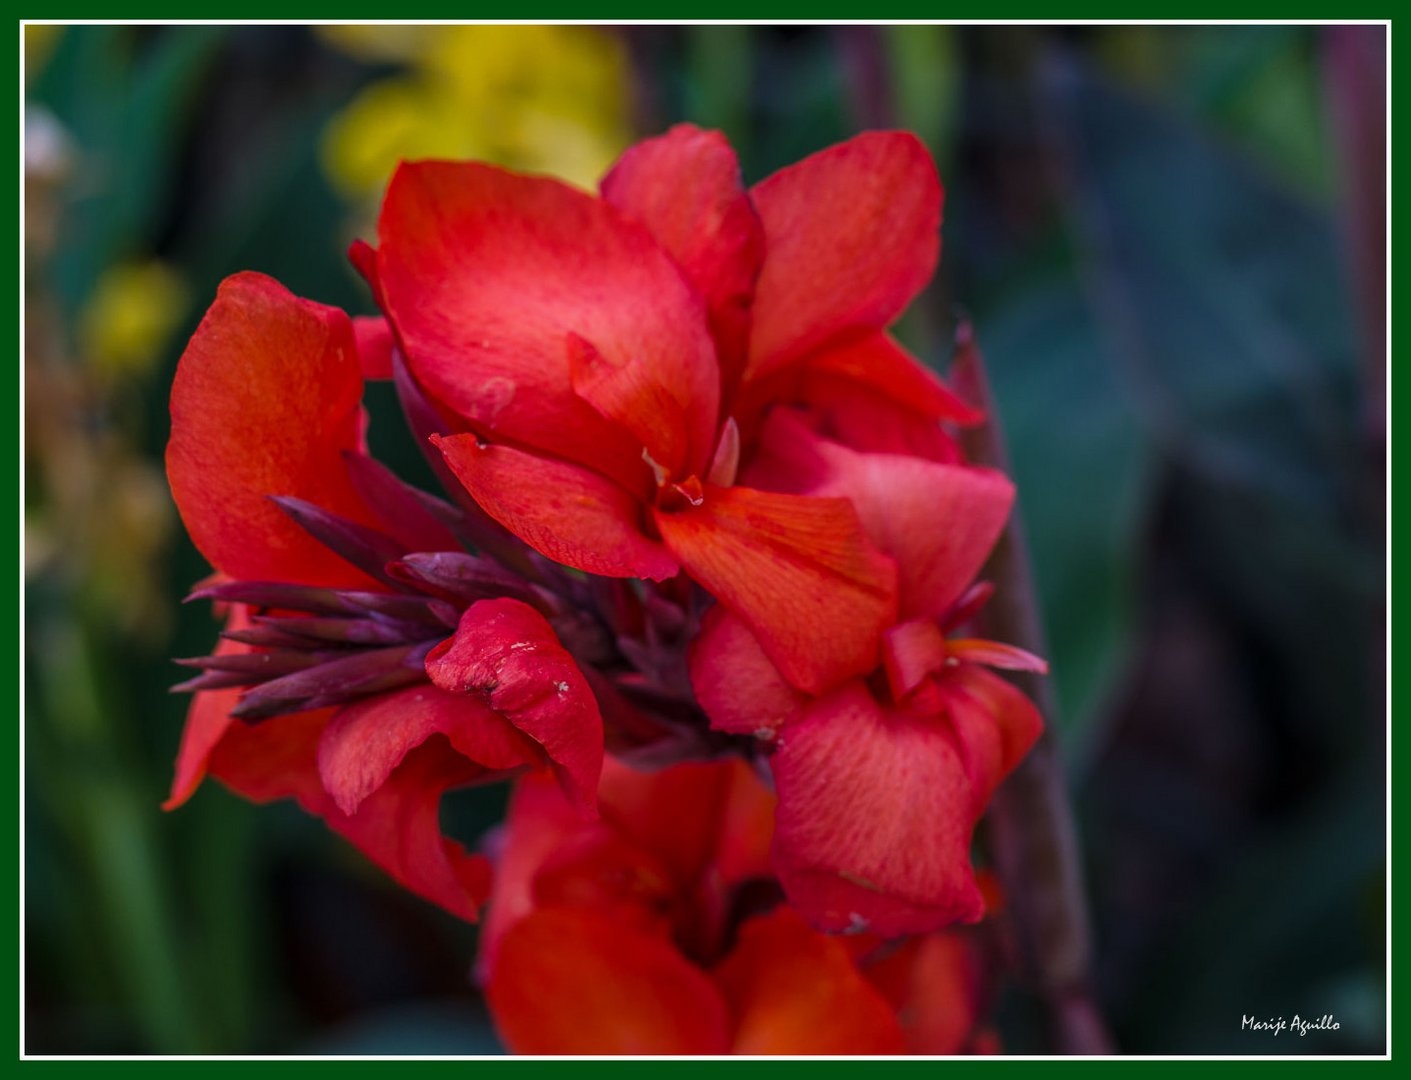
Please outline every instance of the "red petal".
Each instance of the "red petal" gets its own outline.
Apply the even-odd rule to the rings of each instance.
[[[730,782],[718,848],[715,858],[715,869],[723,883],[728,886],[753,878],[772,877],[770,854],[777,801],[774,794],[750,765],[741,760],[734,760],[728,763]]]
[[[900,701],[922,684],[928,676],[940,670],[948,657],[947,643],[934,620],[916,619],[891,627],[884,635],[882,647],[883,664],[894,699]]]
[[[954,438],[938,425],[934,418],[852,379],[821,372],[805,370],[799,379],[795,399],[810,415],[812,425],[819,433],[860,451],[906,454],[944,463],[961,463],[964,459],[961,448]]]
[[[172,787],[168,798],[161,806],[166,810],[172,810],[184,804],[194,792],[206,774],[208,758],[233,721],[229,715],[238,703],[242,690],[237,687],[224,690],[203,691],[193,695],[188,711],[175,766]],[[232,604],[225,630],[237,631],[250,627],[246,605]],[[252,647],[221,637],[213,655],[220,656],[247,654],[255,651]]]
[[[459,844],[442,835],[439,814],[442,793],[474,781],[484,770],[453,750],[442,736],[436,735],[408,752],[388,778],[361,802],[356,813],[349,816],[332,807],[324,816],[329,826],[349,840],[402,885],[466,921],[475,921],[480,907],[490,894],[491,866],[483,855],[469,853]]]
[[[818,499],[735,488],[707,487],[703,505],[675,513],[653,512],[665,545],[695,579],[748,625],[771,660],[789,682],[812,693],[875,667],[879,634],[894,620],[896,599],[894,566],[866,543],[852,505],[844,499]]]
[[[603,818],[634,844],[658,858],[671,869],[682,889],[692,887],[717,851],[722,812],[731,782],[730,770],[722,764],[686,764],[652,772],[638,771],[613,759],[606,760],[599,792],[600,808]]]
[[[858,452],[817,436],[787,410],[776,410],[766,422],[758,454],[746,476],[747,482],[779,490],[852,500],[870,540],[898,561],[900,617],[937,616],[962,595],[987,558],[1004,527],[1013,499],[1013,484],[999,472],[983,468],[948,465],[900,455]]]
[[[717,730],[772,739],[774,733],[807,703],[808,698],[786,682],[744,622],[719,604],[706,613],[689,653],[690,676],[696,699]]]
[[[431,395],[484,431],[585,464],[622,480],[639,472],[642,444],[572,393],[565,343],[571,332],[590,342],[613,368],[639,363],[675,399],[689,405],[688,429],[694,436],[716,425],[718,374],[703,305],[649,233],[603,202],[554,180],[522,176],[481,163],[426,162],[401,165],[390,183],[379,225],[378,275],[385,309],[395,326],[414,374]]]
[[[351,319],[363,378],[367,380],[386,380],[392,378],[392,350],[394,346],[394,338],[387,320],[380,316],[361,316]]]
[[[650,458],[670,476],[681,476],[700,471],[701,456],[709,449],[710,428],[696,432],[696,447],[692,448],[692,433],[687,426],[691,400],[684,395],[679,399],[655,377],[656,373],[638,357],[615,363],[602,355],[596,347],[576,334],[569,333],[566,344],[571,382],[575,392],[608,419],[618,423],[640,440]]]
[[[456,751],[489,772],[545,763],[539,747],[481,701],[469,696],[452,694],[431,685],[419,685],[375,697],[344,707],[323,732],[318,751],[319,772],[326,790],[345,814],[354,814],[362,802],[386,781],[408,752],[437,734],[444,735]]]
[[[962,663],[938,682],[959,747],[965,756],[976,799],[976,816],[983,810],[995,788],[1026,755],[1041,734],[1043,725],[1041,714],[1029,698],[1005,679],[974,664]]]
[[[536,906],[588,908],[650,933],[668,935],[672,928],[671,915],[679,886],[664,863],[631,842],[603,821],[590,822],[563,840],[538,869],[533,882],[533,896]]]
[[[823,930],[867,929],[883,936],[925,932],[959,921],[977,922],[985,906],[974,879],[969,856],[971,834],[978,815],[971,779],[950,731],[934,718],[914,718],[882,708],[860,683],[851,683],[818,702],[786,730],[771,761],[779,800],[773,858],[788,899],[816,926]]]
[[[662,136],[641,142],[629,149],[601,182],[603,198],[646,226],[706,302],[720,362],[722,382],[728,396],[743,368],[755,285],[764,251],[762,225],[742,186],[737,156],[722,134],[679,123]]]
[[[894,320],[930,278],[938,257],[942,193],[935,167],[925,147],[912,135],[896,132],[868,132],[783,169],[750,190],[765,229],[766,259],[757,286],[747,379],[759,378],[848,330],[883,328]]]
[[[506,931],[535,908],[534,881],[540,867],[565,840],[583,828],[584,822],[578,811],[567,801],[558,785],[546,774],[535,773],[516,781],[506,814],[502,834],[498,840],[493,892],[481,933],[475,970],[483,982],[495,965],[499,942]]]
[[[210,757],[210,774],[243,796],[257,802],[293,797],[309,812],[323,817],[328,826],[350,841],[403,886],[471,922],[490,890],[489,861],[442,836],[439,822],[439,801],[444,790],[472,781],[482,770],[454,751],[442,737],[435,736],[407,754],[387,779],[361,803],[353,816],[343,814],[322,786],[317,760],[320,741],[333,716],[332,708],[271,718],[257,725],[233,722]]]
[[[294,297],[273,279],[246,272],[226,279],[182,356],[171,391],[172,435],[166,451],[167,472],[175,501],[192,540],[210,562],[231,577],[366,588],[382,588],[322,547],[267,498],[272,495],[294,496],[364,524],[376,524],[350,484],[340,455],[359,446],[359,409],[362,381],[350,320],[342,312]]]
[[[532,547],[552,560],[580,570],[609,577],[638,577],[662,580],[674,576],[680,567],[666,550],[643,533],[641,525],[642,504],[632,495],[602,475],[579,466],[503,446],[486,445],[469,435],[432,438],[456,477],[488,514]]]
[[[981,963],[969,938],[957,933],[938,933],[911,939],[865,967],[867,978],[881,990],[896,1010],[904,1026],[908,1054],[947,1056],[963,1053],[979,1018],[982,989]]]
[[[711,980],[681,955],[668,941],[622,924],[601,913],[576,909],[543,909],[523,918],[502,938],[486,994],[503,1041],[514,1052],[522,1054],[722,1054],[729,1050],[729,1029],[725,1005]]]
[[[882,332],[871,333],[835,343],[803,359],[800,364],[809,372],[844,379],[877,392],[910,410],[924,415],[934,422],[947,421],[963,424],[977,424],[983,419],[983,412],[970,405],[889,335]]]
[[[890,1004],[859,973],[842,941],[814,931],[793,911],[785,907],[743,923],[735,948],[714,973],[728,1001],[735,1024],[734,1054],[860,1055],[901,1053],[902,1031]]]
[[[306,811],[319,815],[336,810],[323,788],[317,769],[317,744],[335,709],[328,708],[276,717],[255,725],[233,720],[208,757],[209,774],[248,800],[260,803],[294,797]]]
[[[427,656],[426,669],[435,685],[454,695],[474,694],[517,728],[543,746],[567,794],[581,809],[590,810],[594,804],[603,758],[603,729],[597,703],[586,680],[543,616],[524,603],[508,599],[478,601],[464,611],[454,636],[436,646]]]

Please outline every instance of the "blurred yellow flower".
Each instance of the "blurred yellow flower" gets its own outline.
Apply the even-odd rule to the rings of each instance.
[[[101,374],[116,375],[147,370],[155,363],[161,350],[185,314],[187,296],[184,282],[172,268],[157,260],[114,265],[101,275],[80,316],[79,337],[82,354]]]
[[[322,146],[324,168],[335,186],[352,200],[378,195],[399,160],[430,157],[475,158],[526,171],[549,173],[585,187],[593,185],[631,139],[627,116],[627,66],[624,48],[615,37],[590,27],[516,26],[321,27],[326,40],[362,59],[403,59],[411,62],[407,73],[372,83],[328,124]]]

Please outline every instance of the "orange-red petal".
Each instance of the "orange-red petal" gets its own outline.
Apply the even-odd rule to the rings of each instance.
[[[501,938],[485,992],[501,1036],[511,1051],[522,1054],[663,1055],[722,1054],[730,1048],[729,1022],[725,1005],[713,981],[675,949],[669,940],[626,925],[608,915],[585,909],[545,908],[522,918]]]
[[[898,562],[900,617],[937,616],[959,598],[986,561],[1007,520],[1014,496],[1014,486],[1004,475],[992,469],[944,464],[899,454],[861,453],[816,435],[788,410],[775,410],[764,426],[759,453],[744,479],[775,490],[849,499],[857,510],[869,539]]]
[[[867,542],[851,503],[842,498],[814,498],[707,485],[702,505],[675,512],[653,511],[664,544],[695,580],[746,623],[772,662],[791,684],[814,694],[876,665],[880,635],[896,614],[896,568]]]
[[[294,496],[366,525],[377,524],[349,482],[341,454],[359,449],[362,378],[350,320],[343,312],[295,297],[276,282],[260,274],[242,273],[226,279],[179,362],[171,394],[172,434],[166,450],[167,473],[176,503],[192,540],[212,565],[234,578],[370,588],[382,588],[323,547],[269,500],[269,496]]]
[[[714,973],[729,1003],[735,1025],[733,1053],[745,1055],[867,1055],[900,1053],[903,1049],[903,1035],[895,1013],[884,997],[860,974],[842,940],[812,930],[798,914],[785,906],[742,924],[735,947]]]
[[[578,465],[505,446],[487,445],[471,435],[432,437],[453,473],[475,500],[494,519],[540,553],[557,562],[583,571],[609,577],[636,577],[660,580],[674,576],[680,567],[663,545],[647,537],[642,528],[643,507],[635,496],[602,475]]]

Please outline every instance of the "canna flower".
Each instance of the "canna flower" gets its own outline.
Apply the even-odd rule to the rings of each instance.
[[[1003,475],[962,465],[952,429],[980,417],[902,349],[886,331],[935,269],[942,192],[930,159],[912,136],[873,132],[822,152],[746,190],[725,139],[684,125],[628,150],[593,195],[554,181],[476,163],[418,162],[397,169],[379,220],[379,246],[351,250],[384,316],[353,320],[252,273],[229,278],[185,351],[173,389],[168,475],[184,524],[217,573],[193,595],[229,608],[215,653],[184,662],[199,669],[169,805],[180,804],[207,773],[251,799],[294,798],[416,893],[469,920],[492,891],[490,862],[442,836],[437,807],[445,790],[525,774],[507,834],[481,959],[503,1028],[516,1047],[578,1045],[541,1015],[617,972],[628,1014],[660,1018],[680,1047],[754,1047],[750,1017],[786,992],[759,989],[782,971],[825,980],[860,1027],[824,1030],[872,1048],[913,1045],[897,1018],[910,974],[880,998],[854,949],[979,918],[986,908],[970,862],[971,834],[993,791],[1039,733],[1035,707],[987,667],[1043,666],[1022,651],[956,636],[987,594],[974,580],[1004,526],[1014,492]],[[366,454],[363,379],[389,378],[448,499],[412,489]],[[640,777],[613,763],[599,785],[605,750],[643,768],[721,757],[767,764],[779,801],[753,793],[740,762]],[[648,1019],[621,1046],[664,1046]],[[770,902],[751,907],[748,882],[764,887]],[[850,930],[852,945],[818,932]]]
[[[193,595],[230,604],[229,621],[216,654],[189,662],[203,672],[180,688],[196,691],[180,748],[168,809],[185,801],[208,772],[253,801],[294,797],[410,889],[470,920],[490,888],[488,862],[442,836],[437,813],[444,790],[537,768],[555,771],[581,811],[591,813],[602,754],[602,724],[593,692],[545,618],[546,599],[466,553],[455,532],[468,526],[459,512],[403,485],[364,453],[360,357],[353,323],[340,311],[297,298],[261,274],[241,274],[226,281],[181,359],[172,392],[167,471],[174,499],[192,540],[218,572],[215,581]]]
[[[745,191],[733,152],[721,136],[684,125],[631,149],[603,180],[600,199],[557,182],[470,163],[425,162],[401,165],[390,186],[379,223],[380,248],[359,247],[353,255],[374,289],[412,376],[456,432],[436,440],[450,471],[492,518],[549,559],[593,575],[661,581],[683,572],[747,625],[789,683],[813,694],[876,666],[880,634],[897,616],[896,566],[867,540],[852,504],[842,498],[762,490],[735,482],[766,409],[783,401],[803,405],[818,429],[865,445],[903,443],[935,458],[954,456],[940,421],[972,422],[974,413],[901,349],[885,330],[930,277],[938,253],[941,188],[921,143],[899,132],[867,134],[818,154]],[[881,417],[890,420],[885,434],[860,434]]]
[[[518,783],[500,845],[502,851],[478,968],[495,1021],[507,1046],[519,1053],[832,1054],[956,1053],[969,1046],[982,1012],[983,985],[973,944],[957,935],[935,935],[892,944],[870,937],[841,938],[817,932],[779,899],[767,861],[773,798],[743,762],[680,765],[655,773],[638,773],[610,759],[604,769],[599,820],[585,823],[554,787],[533,776]]]
[[[1046,670],[1041,660],[1013,646],[946,636],[968,620],[989,595],[987,585],[971,585],[1003,528],[1014,495],[1010,482],[992,470],[882,453],[860,453],[816,434],[789,411],[775,411],[768,420],[748,479],[768,489],[847,497],[856,506],[871,539],[898,562],[902,602],[896,623],[884,631],[878,668],[817,696],[791,686],[747,626],[724,608],[709,613],[692,648],[690,678],[716,730],[757,737],[766,746],[779,800],[772,863],[791,902],[823,930],[868,930],[888,937],[978,920],[986,909],[970,863],[971,834],[997,785],[1025,755],[1042,729],[1036,706],[987,667]]]

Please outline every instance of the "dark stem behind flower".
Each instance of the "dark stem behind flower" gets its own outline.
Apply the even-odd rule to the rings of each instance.
[[[1045,731],[1027,757],[997,791],[988,814],[990,844],[1011,910],[1021,952],[1022,975],[1032,982],[1048,1003],[1060,1052],[1095,1055],[1113,1053],[1112,1043],[1093,1000],[1090,982],[1091,942],[1078,842],[1054,728],[1057,711],[1050,680],[1018,670],[1007,675],[1036,703],[1045,719]],[[986,568],[985,576],[996,584],[994,598],[975,618],[984,636],[1016,645],[1038,655],[1048,655],[1022,522],[1016,509]],[[963,440],[970,461],[1012,472],[989,386],[971,327],[963,320],[956,331],[956,357],[950,378],[957,391],[985,411],[987,422],[966,432]]]

